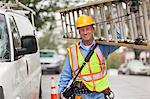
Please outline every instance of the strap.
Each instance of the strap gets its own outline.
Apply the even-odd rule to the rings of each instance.
[[[74,83],[79,74],[83,68],[86,64],[87,61],[88,63],[90,59],[93,54],[96,47],[97,47],[97,42],[94,46],[93,44],[90,50],[85,58],[85,59],[80,69],[77,73],[75,77],[73,78],[73,82],[71,83]]]

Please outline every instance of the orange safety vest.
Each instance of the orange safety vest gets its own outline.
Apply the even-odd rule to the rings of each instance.
[[[102,91],[108,88],[109,86],[107,70],[107,67],[106,60],[99,47],[98,45],[95,49],[93,54],[89,62],[86,63],[86,64],[80,73],[78,79],[77,77],[77,81],[82,81],[85,86],[91,91],[101,92]],[[71,46],[72,47],[67,48],[69,56],[70,65],[72,69],[72,74],[74,78],[75,76],[82,65],[84,61],[84,57],[78,45],[78,43]]]

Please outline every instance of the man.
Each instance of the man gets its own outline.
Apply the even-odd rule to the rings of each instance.
[[[81,93],[79,89],[79,93],[78,92],[74,92],[77,93],[75,94],[83,97],[83,99],[106,99],[103,97],[105,97],[103,92],[108,89],[109,89],[109,85],[107,71],[107,59],[109,54],[114,51],[120,47],[115,46],[105,45],[98,45],[95,49],[93,54],[89,62],[86,63],[86,64],[79,75],[79,76],[76,81],[78,85],[77,86],[81,89],[86,90]],[[94,35],[95,29],[93,25],[94,25],[94,20],[89,16],[85,15],[81,15],[77,20],[76,22],[76,26],[79,31],[80,37],[81,35],[81,40],[75,44],[71,46],[66,50],[68,50],[68,54],[66,58],[62,72],[60,76],[59,90],[59,94],[62,94],[64,90],[64,89],[68,84],[68,83],[77,73],[82,65],[82,64],[84,61],[84,59],[91,48],[96,42],[94,39]]]

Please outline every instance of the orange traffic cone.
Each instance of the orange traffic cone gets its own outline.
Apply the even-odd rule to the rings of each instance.
[[[75,99],[82,99],[82,97],[80,96],[75,96]]]
[[[56,87],[57,87],[55,84],[55,77],[53,75],[51,78],[51,98],[49,99],[58,99],[58,95],[56,91]]]

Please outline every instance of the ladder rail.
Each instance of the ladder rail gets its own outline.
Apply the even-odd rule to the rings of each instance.
[[[58,11],[61,12],[66,12],[74,10],[79,10],[77,9],[85,8],[90,6],[94,6],[100,4],[106,3],[114,1],[114,2],[119,0],[98,0],[94,2],[90,1],[92,2],[88,2],[85,4],[76,6],[72,6],[72,7],[60,10]]]

